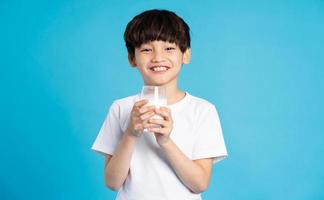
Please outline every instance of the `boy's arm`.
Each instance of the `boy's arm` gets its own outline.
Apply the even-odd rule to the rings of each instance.
[[[143,106],[149,102],[146,100],[142,100],[135,103],[132,110],[131,114],[131,118],[129,123],[127,129],[123,135],[113,156],[109,155],[106,156],[105,166],[104,171],[104,176],[106,185],[113,190],[118,190],[122,186],[128,175],[132,154],[134,150],[138,135],[133,133],[140,132],[145,128],[148,128],[147,124],[147,120],[154,115],[154,106]]]
[[[178,176],[181,180],[192,192],[196,193],[200,193],[207,189],[209,182],[212,170],[212,163],[213,159],[211,158],[195,160],[195,161],[190,160],[177,146],[172,140],[169,136],[170,136],[173,126],[173,122],[170,109],[165,107],[160,108],[162,109],[156,109],[156,113],[163,117],[163,119],[150,119],[149,123],[154,125],[150,125],[149,131],[154,132],[157,141]],[[157,124],[160,127],[156,127]]]
[[[105,181],[106,186],[116,191],[120,188],[126,179],[129,171],[131,157],[134,150],[137,138],[125,132],[113,156],[109,155],[106,156],[104,171],[104,175]]]
[[[162,144],[161,147],[170,163],[178,176],[181,180],[192,192],[197,193],[201,193],[206,190],[209,184],[210,178],[212,171],[212,163],[213,159],[211,158],[201,159],[192,161],[181,151],[170,138],[166,143]]]

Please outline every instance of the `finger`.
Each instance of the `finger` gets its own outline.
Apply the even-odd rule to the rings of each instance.
[[[148,128],[149,133],[150,132],[159,133],[165,135],[169,134],[168,133],[168,129],[167,128],[157,127],[150,127],[152,128]]]
[[[154,105],[152,106],[144,106],[140,108],[139,113],[141,114],[145,113],[149,111],[154,111],[155,110],[155,106]]]
[[[139,116],[141,117],[139,117],[141,121],[146,121],[150,118],[155,115],[155,112],[154,111],[150,111],[145,113],[141,115]]]
[[[161,116],[168,121],[171,119],[171,115],[170,112],[166,111],[168,110],[162,109],[157,109],[155,110],[156,114],[157,114]]]
[[[168,126],[168,122],[162,119],[149,119],[148,123],[153,125],[151,126],[154,126],[159,125],[163,127],[167,127]]]
[[[163,110],[168,113],[171,113],[171,110],[167,107],[163,106],[159,108],[162,110]]]
[[[145,122],[144,121],[143,126],[144,128],[148,129],[152,127],[152,124]]]
[[[135,101],[134,107],[141,107],[149,102],[148,101],[147,99],[144,99],[136,102]]]

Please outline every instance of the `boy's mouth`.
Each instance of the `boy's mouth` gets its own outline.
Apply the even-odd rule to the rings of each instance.
[[[154,66],[149,68],[151,69],[149,70],[156,72],[163,72],[168,70],[170,68],[166,66]]]

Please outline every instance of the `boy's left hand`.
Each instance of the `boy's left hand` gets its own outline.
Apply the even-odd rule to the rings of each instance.
[[[170,109],[166,107],[162,107],[159,109],[155,109],[155,113],[158,115],[159,115],[164,119],[152,119],[152,118],[148,121],[152,126],[148,129],[150,132],[154,132],[155,136],[157,141],[160,146],[168,142],[169,140],[170,135],[173,128],[173,122]],[[161,127],[156,127],[156,125],[158,125]]]

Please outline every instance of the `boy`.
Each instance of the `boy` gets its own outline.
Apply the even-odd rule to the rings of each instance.
[[[118,191],[117,200],[186,200],[201,199],[200,193],[207,189],[212,171],[212,164],[226,157],[227,153],[220,124],[215,106],[207,101],[180,90],[177,85],[178,75],[183,64],[188,64],[190,59],[190,38],[188,25],[178,16],[174,13],[166,10],[148,10],[134,17],[128,24],[124,34],[130,65],[139,71],[146,85],[162,86],[166,88],[168,106],[158,109],[153,106],[147,106],[148,100],[139,100],[139,94],[114,101],[110,108],[108,115],[91,149],[105,154],[104,176],[107,187]],[[151,118],[155,114],[160,115],[163,119],[155,119]],[[149,131],[143,133],[144,128]]]

